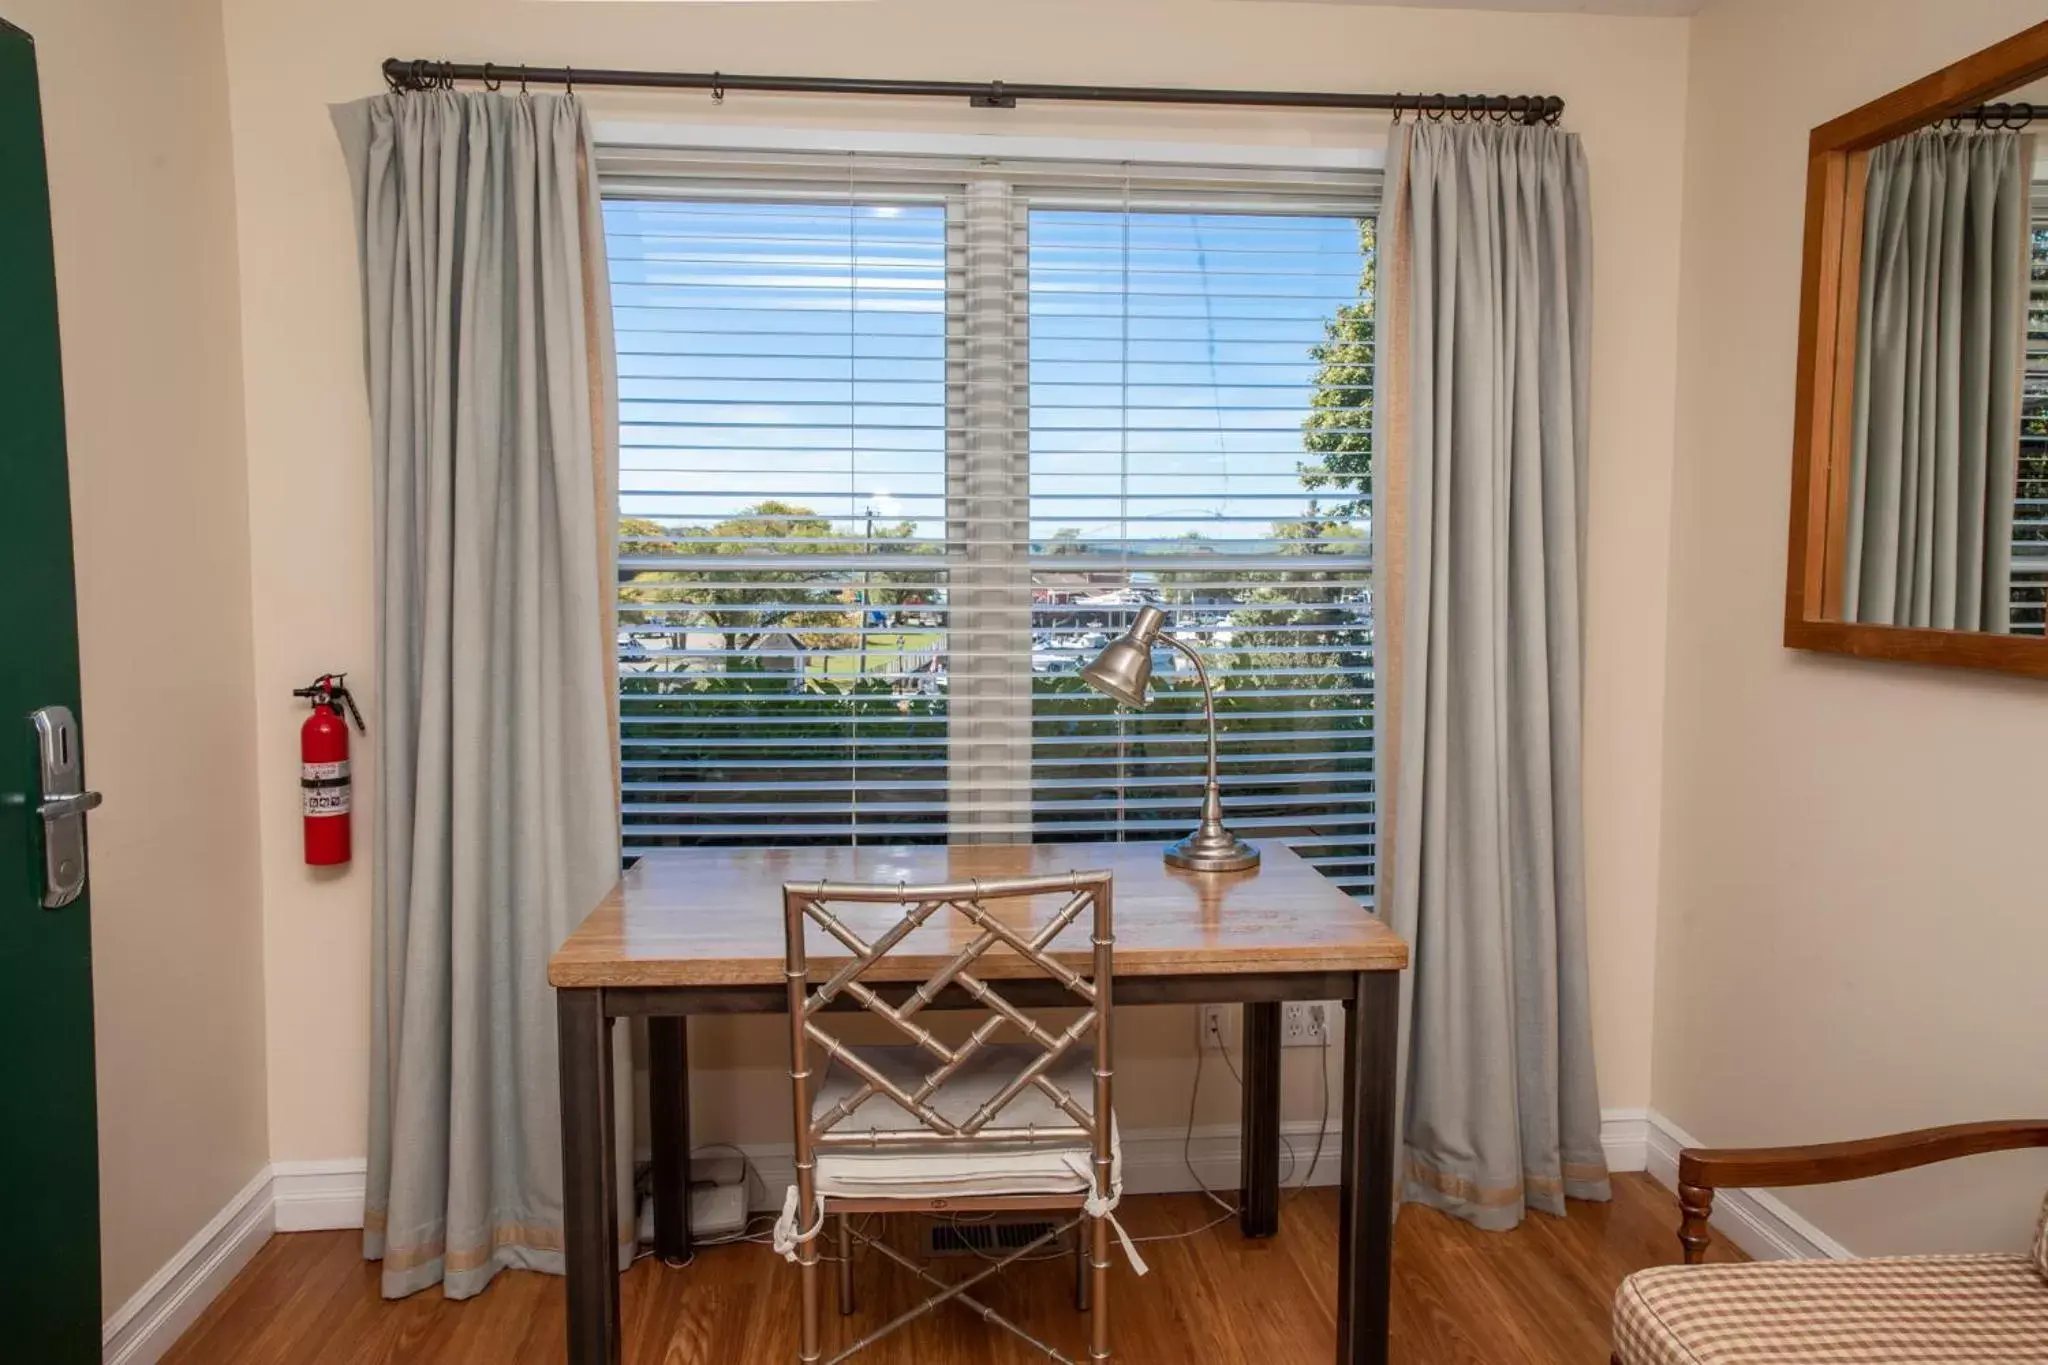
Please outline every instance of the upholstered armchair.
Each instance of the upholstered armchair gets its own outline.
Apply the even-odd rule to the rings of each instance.
[[[1962,1255],[1701,1265],[1709,1243],[1708,1222],[1717,1188],[1778,1188],[1855,1180],[1992,1151],[2048,1146],[2048,1120],[1958,1125],[1868,1140],[1807,1147],[1684,1151],[1678,1163],[1685,1265],[1648,1269],[1626,1279],[1617,1294],[1613,1318],[1614,1365],[1935,1365],[2043,1365],[2048,1362],[2048,1205],[2028,1255]]]

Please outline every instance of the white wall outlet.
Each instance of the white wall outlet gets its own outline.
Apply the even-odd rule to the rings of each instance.
[[[1281,1025],[1282,1047],[1325,1046],[1331,1039],[1330,1031],[1334,1019],[1336,1006],[1321,1002],[1291,1002],[1283,1005]]]
[[[1220,1050],[1234,1044],[1238,1035],[1236,1007],[1228,1005],[1213,1004],[1200,1007],[1198,1014],[1198,1045],[1205,1049]]]

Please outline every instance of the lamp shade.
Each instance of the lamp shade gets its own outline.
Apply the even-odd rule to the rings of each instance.
[[[1154,606],[1143,607],[1129,631],[1106,647],[1096,659],[1081,671],[1082,678],[1092,688],[1133,709],[1143,709],[1149,702],[1148,692],[1152,671],[1152,648],[1163,626],[1164,613]]]

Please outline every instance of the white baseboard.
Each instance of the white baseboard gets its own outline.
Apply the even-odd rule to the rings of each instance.
[[[266,1167],[140,1289],[104,1322],[102,1365],[154,1365],[247,1264],[274,1232],[358,1228],[363,1224],[366,1163],[361,1158],[329,1161],[282,1162]]]
[[[276,1232],[292,1232],[360,1228],[364,1223],[366,1162],[360,1158],[323,1161],[278,1162],[272,1166]]]
[[[262,1247],[273,1232],[272,1175],[266,1167],[102,1325],[104,1365],[154,1365]]]
[[[1608,1168],[1613,1173],[1643,1172],[1648,1167],[1651,1112],[1643,1108],[1614,1108],[1602,1111],[1601,1140]]]
[[[366,1161],[355,1159],[280,1162],[265,1168],[133,1297],[108,1319],[103,1330],[104,1365],[154,1365],[273,1233],[361,1228],[365,1204]],[[1130,1194],[1190,1192],[1202,1184],[1218,1191],[1236,1190],[1241,1146],[1237,1124],[1194,1129],[1162,1128],[1126,1131],[1123,1135],[1125,1189]],[[1603,1113],[1602,1139],[1611,1171],[1654,1170],[1660,1141],[1670,1150],[1666,1165],[1675,1172],[1676,1149],[1690,1141],[1645,1109],[1614,1109]],[[1326,1133],[1315,1119],[1283,1123],[1282,1182],[1326,1186],[1338,1184],[1341,1132],[1333,1121]],[[795,1174],[789,1144],[747,1144],[743,1149],[762,1180],[751,1192],[755,1210],[774,1211]],[[1723,1196],[1723,1213],[1737,1216],[1737,1191]],[[1787,1209],[1788,1224],[1811,1229]],[[1322,1135],[1321,1159],[1315,1159],[1318,1135]],[[1749,1245],[1731,1229],[1739,1245]]]
[[[1852,1259],[1853,1253],[1767,1190],[1717,1190],[1711,1225],[1756,1260],[1819,1259]],[[1648,1172],[1665,1187],[1676,1189],[1678,1156],[1683,1148],[1704,1146],[1658,1112],[1647,1113]]]

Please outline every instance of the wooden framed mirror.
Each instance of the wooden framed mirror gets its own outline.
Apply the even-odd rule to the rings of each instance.
[[[1798,649],[2048,677],[2048,23],[2043,23],[1813,130],[1810,146],[1785,644]]]

